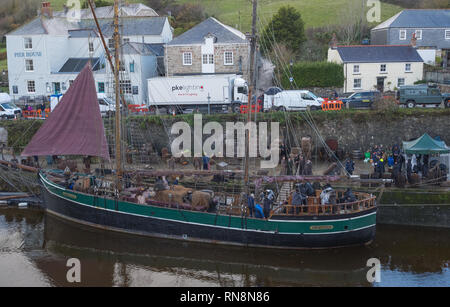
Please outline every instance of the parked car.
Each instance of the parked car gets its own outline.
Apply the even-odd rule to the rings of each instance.
[[[423,85],[405,86],[401,86],[397,93],[397,98],[400,105],[404,105],[409,108],[412,108],[417,106],[428,107],[439,107],[443,101],[446,107],[450,107],[450,93],[446,93],[442,94],[439,88],[435,86]]]
[[[381,93],[378,91],[364,91],[362,92],[356,92],[351,95],[347,98],[345,98],[341,99],[345,106],[348,104],[349,108],[371,109],[376,101],[380,99],[381,99]]]

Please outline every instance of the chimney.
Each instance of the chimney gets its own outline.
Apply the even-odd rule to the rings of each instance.
[[[416,35],[417,34],[413,33],[411,41],[411,46],[415,48],[416,48],[416,44],[417,40]]]
[[[42,2],[41,13],[41,15],[45,16],[49,18],[53,18],[53,13],[50,2]]]
[[[332,40],[330,42],[330,48],[332,49],[336,49],[338,45],[338,41],[335,33],[333,33]]]

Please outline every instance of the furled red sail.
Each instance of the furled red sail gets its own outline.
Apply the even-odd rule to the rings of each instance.
[[[61,100],[41,127],[33,137],[22,153],[23,156],[71,155],[95,156],[110,160],[109,152],[99,106],[94,79],[90,63],[88,63],[80,73]]]

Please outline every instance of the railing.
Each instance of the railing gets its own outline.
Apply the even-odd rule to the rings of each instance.
[[[340,110],[342,109],[343,102],[339,100],[329,100],[326,97],[322,103],[322,109],[323,111]]]
[[[358,199],[357,201],[348,203],[326,204],[320,204],[320,197],[308,197],[307,202],[308,200],[308,205],[293,205],[289,204],[280,206],[274,209],[272,215],[280,216],[291,216],[314,215],[334,215],[345,214],[363,211],[370,209],[376,206],[376,197],[370,194],[362,193],[355,193],[355,195]]]
[[[37,110],[24,110],[22,111],[22,115],[24,118],[28,118],[32,119],[37,118],[44,118],[42,115],[42,111],[39,109]],[[45,112],[45,118],[48,118],[48,117],[50,113],[50,109],[46,107]]]

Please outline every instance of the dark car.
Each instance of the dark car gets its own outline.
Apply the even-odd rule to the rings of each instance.
[[[345,98],[341,99],[344,104],[344,105],[348,104],[350,109],[351,108],[360,108],[369,109],[373,107],[374,102],[380,99],[381,99],[381,93],[378,91],[366,91],[362,92],[358,92],[354,93],[347,98]]]

